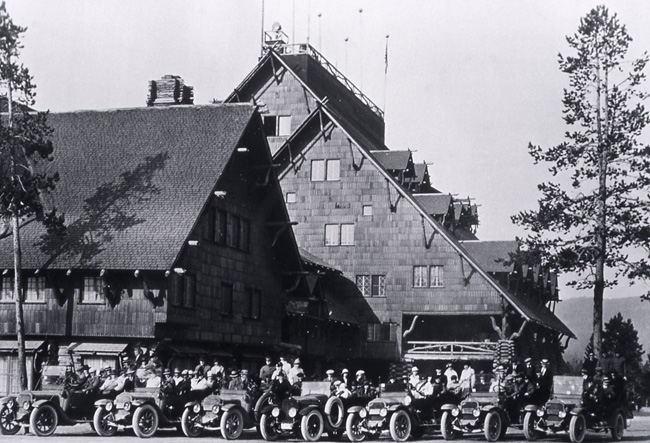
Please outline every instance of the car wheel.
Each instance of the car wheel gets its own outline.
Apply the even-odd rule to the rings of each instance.
[[[339,428],[343,424],[344,418],[344,407],[341,399],[335,396],[329,398],[325,406],[324,411],[328,421],[330,428]]]
[[[585,417],[581,414],[577,414],[572,417],[570,422],[569,431],[569,435],[572,443],[581,443],[584,439],[586,432],[586,422]]]
[[[366,434],[361,431],[360,426],[362,419],[357,413],[352,413],[347,416],[346,422],[346,433],[347,437],[350,442],[360,442],[366,439]]]
[[[30,415],[30,431],[38,436],[49,436],[54,433],[58,424],[58,416],[56,411],[52,405],[44,404],[34,409]]]
[[[153,436],[157,430],[159,421],[158,413],[154,407],[148,404],[146,404],[137,408],[133,416],[132,423],[133,430],[138,437],[143,438],[149,438]]]
[[[276,418],[273,417],[269,414],[265,413],[261,415],[259,427],[260,429],[260,433],[265,441],[277,441],[280,435]]]
[[[532,412],[527,412],[524,417],[523,424],[523,431],[525,438],[529,441],[534,441],[538,439],[539,435],[538,431],[535,429],[536,425],[536,413]]]
[[[181,427],[183,432],[186,436],[191,438],[200,436],[202,432],[202,428],[196,425],[200,420],[200,414],[194,413],[192,408],[186,408],[182,414],[181,423]]]
[[[93,420],[92,424],[97,435],[102,436],[112,436],[116,434],[117,430],[117,426],[114,425],[114,416],[112,412],[108,411],[102,407],[97,407],[97,408],[93,416]]]
[[[454,418],[449,411],[444,411],[442,415],[441,422],[441,431],[442,435],[445,440],[454,440],[458,435],[457,431],[453,428],[453,424]]]
[[[411,433],[411,420],[409,414],[404,410],[398,410],[392,414],[389,425],[390,434],[393,440],[397,442],[402,442],[406,441],[409,437]]]
[[[20,427],[15,421],[15,415],[14,411],[4,406],[0,412],[0,433],[3,435],[14,435],[20,431]]]
[[[613,426],[611,429],[612,440],[617,441],[622,441],[625,427],[625,420],[623,415],[621,412],[617,412],[614,421]]]
[[[497,441],[500,437],[502,429],[502,422],[501,417],[497,411],[491,411],[486,415],[484,425],[484,435],[486,440],[490,442]]]
[[[316,409],[312,409],[312,410],[302,417],[301,424],[301,433],[304,440],[310,442],[314,442],[319,440],[323,433],[324,425],[323,417],[320,411]]]
[[[244,424],[243,422],[244,420],[241,410],[237,409],[232,409],[227,411],[222,415],[220,423],[220,427],[221,433],[223,438],[227,440],[231,440],[239,438],[243,430]]]

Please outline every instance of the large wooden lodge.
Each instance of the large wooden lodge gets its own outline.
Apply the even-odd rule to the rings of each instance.
[[[223,104],[192,105],[191,89],[171,75],[150,84],[148,108],[50,114],[55,149],[53,167],[62,176],[51,199],[66,216],[67,232],[63,238],[49,237],[37,222],[22,229],[25,321],[30,370],[37,370],[44,362],[69,356],[91,366],[119,365],[119,356],[137,347],[155,348],[169,366],[190,367],[202,353],[228,364],[257,370],[265,354],[300,356],[309,376],[337,364],[365,368],[372,376],[384,375],[391,363],[416,361],[426,367],[445,361],[470,360],[487,369],[495,358],[509,359],[513,353],[561,361],[561,341],[574,335],[551,311],[558,298],[557,275],[537,265],[508,260],[518,247],[516,241],[488,242],[477,240],[478,206],[433,188],[427,164],[415,163],[409,150],[389,150],[384,143],[384,113],[309,44],[289,45],[283,33],[268,34],[263,57]],[[0,239],[0,394],[15,391],[16,349],[11,237]]]

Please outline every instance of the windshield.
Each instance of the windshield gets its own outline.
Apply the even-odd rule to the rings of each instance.
[[[59,389],[63,386],[65,378],[66,370],[66,366],[44,366],[42,372],[42,389],[44,390]]]

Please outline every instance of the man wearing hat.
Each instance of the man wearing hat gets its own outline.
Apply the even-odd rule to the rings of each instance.
[[[135,377],[135,369],[131,368],[129,368],[126,372],[124,380],[123,389],[124,392],[133,392],[136,386]]]
[[[109,374],[108,378],[104,382],[99,388],[100,392],[106,395],[109,395],[116,390],[114,389],[118,386],[117,373],[114,368],[109,368],[108,372]]]
[[[167,368],[165,368],[161,379],[160,388],[161,392],[167,397],[175,392],[175,383],[170,370]]]
[[[244,389],[240,375],[239,377],[239,372],[236,370],[232,370],[230,374],[230,381],[228,387],[228,389],[233,390],[240,390]]]
[[[89,376],[82,388],[82,392],[89,394],[93,394],[97,392],[101,383],[101,379],[97,374],[97,370],[93,368],[89,370]]]
[[[339,380],[335,380],[337,381],[334,381],[333,386],[335,391],[335,395],[340,398],[349,398],[352,394],[345,384]]]
[[[524,376],[527,380],[532,382],[536,382],[536,372],[535,367],[534,367],[532,362],[532,358],[529,357],[524,360],[525,365],[524,372]]]
[[[553,374],[548,359],[541,359],[541,368],[539,376],[537,380],[537,391],[535,397],[536,402],[539,404],[547,403],[546,402],[550,397],[553,385]]]
[[[276,394],[279,400],[282,400],[288,397],[291,391],[292,387],[290,383],[286,379],[286,374],[281,369],[277,374],[276,378],[272,381],[271,391]]]
[[[352,383],[350,379],[349,378],[349,372],[347,368],[344,368],[341,373],[341,378],[342,384],[343,382],[348,389],[349,389],[352,387]]]
[[[409,377],[409,385],[412,389],[416,389],[416,388],[419,384],[421,380],[420,374],[419,373],[419,369],[417,366],[413,366],[411,370],[411,374]]]
[[[183,381],[183,377],[182,377],[180,368],[176,367],[174,370],[172,379],[173,379],[175,385],[177,385],[181,382]]]
[[[300,359],[296,358],[291,368],[288,373],[288,380],[292,385],[297,383],[299,381],[298,378],[298,373],[303,372],[304,372],[302,368],[300,366],[301,362]]]
[[[274,367],[272,365],[272,361],[270,356],[266,356],[265,359],[265,365],[261,367],[259,374],[259,377],[263,384],[264,383],[268,383],[271,379],[273,375],[274,371]]]
[[[326,372],[326,377],[322,380],[325,382],[329,382],[330,384],[330,389],[331,393],[334,393],[336,388],[335,389],[334,382],[337,381],[336,377],[334,376],[335,372],[334,370],[330,369],[329,368]]]
[[[185,369],[181,372],[182,380],[176,384],[176,394],[180,396],[185,394],[191,390],[191,382],[189,370]]]
[[[446,377],[447,382],[451,380],[451,376],[454,375],[456,375],[457,380],[458,378],[458,372],[453,369],[451,361],[446,364],[446,368],[444,372],[444,376]]]
[[[207,376],[208,371],[209,372],[211,368],[207,363],[207,355],[206,357],[205,355],[200,357],[199,362],[194,371],[199,374],[206,376]]]

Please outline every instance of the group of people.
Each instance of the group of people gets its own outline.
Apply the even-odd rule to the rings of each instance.
[[[627,396],[624,359],[618,352],[613,356],[606,352],[601,364],[592,351],[583,362],[582,371],[583,382],[582,397],[583,406],[606,414],[627,403]]]
[[[527,404],[543,405],[548,401],[552,393],[553,387],[553,373],[548,359],[541,359],[539,370],[534,364],[532,358],[529,357],[524,360],[523,364],[519,361],[514,360],[509,368],[499,364],[494,371],[495,376],[490,386],[489,391],[502,393],[504,395],[505,407],[506,409],[515,413],[523,406]]]

